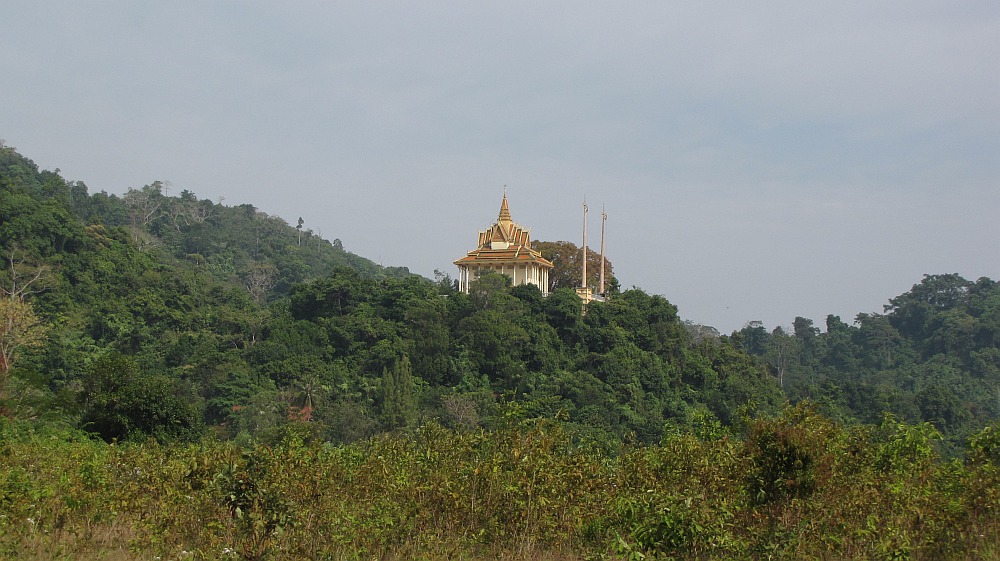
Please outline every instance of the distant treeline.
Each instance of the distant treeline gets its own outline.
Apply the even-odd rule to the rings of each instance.
[[[790,334],[779,327],[770,332],[758,322],[750,323],[727,339],[733,346],[751,354],[770,369],[791,401],[807,399],[822,403],[827,414],[846,422],[877,423],[885,411],[914,422],[929,421],[947,437],[951,449],[958,452],[964,445],[964,439],[1000,416],[1000,283],[984,277],[973,282],[955,274],[927,275],[908,292],[890,300],[882,314],[859,313],[851,325],[830,314],[823,333],[808,318],[795,318]]]

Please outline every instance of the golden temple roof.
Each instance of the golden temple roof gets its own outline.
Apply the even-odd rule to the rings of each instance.
[[[531,248],[531,244],[529,231],[513,221],[509,209],[506,193],[504,193],[497,222],[485,231],[480,231],[478,237],[478,247],[453,263],[457,265],[467,265],[475,263],[535,263],[546,268],[552,268],[553,264],[541,256],[540,252]]]

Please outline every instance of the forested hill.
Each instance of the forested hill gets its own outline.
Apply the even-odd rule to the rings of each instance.
[[[448,277],[436,282],[377,266],[249,206],[225,207],[184,192],[171,197],[156,183],[119,196],[88,192],[84,184],[68,182],[5,146],[0,163],[0,246],[13,265],[3,272],[5,289],[39,278],[5,305],[28,319],[5,335],[11,354],[3,373],[5,411],[13,416],[58,419],[110,439],[153,436],[163,439],[197,436],[209,428],[222,436],[259,436],[304,419],[326,440],[347,441],[434,418],[453,426],[490,425],[500,404],[516,401],[537,415],[560,415],[594,439],[609,443],[627,437],[649,442],[659,440],[668,421],[684,423],[698,410],[730,421],[747,402],[769,412],[783,401],[775,379],[740,350],[708,340],[694,345],[668,300],[632,289],[582,315],[580,301],[570,289],[558,290],[547,299],[534,287],[509,288],[505,277],[483,278],[471,295],[459,294]]]
[[[197,197],[186,189],[175,196],[168,196],[166,186],[160,181],[128,191],[122,198],[102,192],[89,194],[85,183],[65,181],[57,172],[39,171],[36,164],[4,145],[0,150],[0,186],[4,193],[2,242],[5,248],[17,243],[27,253],[40,258],[56,257],[61,253],[78,253],[88,247],[88,242],[104,236],[142,251],[149,250],[161,261],[181,268],[186,264],[201,274],[208,274],[220,281],[247,284],[260,284],[270,296],[286,295],[292,284],[328,274],[337,266],[347,266],[367,276],[408,276],[405,268],[385,268],[343,249],[340,239],[329,242],[299,223],[293,227],[280,217],[268,215],[248,203],[230,207]]]
[[[787,397],[793,401],[808,399],[823,403],[828,413],[844,420],[876,423],[887,410],[904,419],[929,421],[951,439],[953,448],[958,449],[965,437],[1000,416],[1000,283],[985,277],[973,282],[956,274],[927,275],[908,292],[888,301],[883,313],[859,313],[850,325],[832,314],[826,318],[824,332],[808,318],[796,317],[790,333],[779,327],[770,331],[758,322],[752,322],[731,336],[731,343],[764,363],[782,385]]]
[[[384,268],[249,205],[226,207],[185,192],[170,197],[158,182],[116,197],[44,171],[9,147],[0,147],[0,246],[4,254],[0,340],[0,406],[8,417],[74,426],[107,439],[189,439],[211,432],[221,438],[266,439],[292,426],[304,426],[322,440],[346,442],[435,420],[454,428],[492,427],[515,408],[519,415],[561,418],[577,437],[611,448],[624,441],[657,442],[673,427],[733,422],[748,415],[774,413],[784,400],[817,400],[826,412],[847,422],[878,421],[885,410],[910,421],[929,420],[955,441],[998,415],[998,292],[994,281],[931,276],[909,293],[895,299],[886,315],[862,315],[854,327],[831,317],[823,334],[807,320],[797,320],[794,335],[753,325],[728,337],[709,336],[678,318],[677,309],[664,298],[637,290],[614,292],[608,302],[591,304],[585,313],[572,289],[559,288],[545,299],[534,286],[510,287],[507,277],[484,276],[468,295],[457,293],[449,277],[434,282],[398,268]]]

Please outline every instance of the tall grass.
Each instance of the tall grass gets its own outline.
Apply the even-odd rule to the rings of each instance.
[[[309,440],[307,431],[290,431],[280,443],[242,448],[232,443],[207,440],[195,445],[124,444],[111,446],[66,434],[42,435],[8,424],[0,432],[0,557],[11,559],[559,559],[997,559],[1000,548],[1000,470],[990,454],[990,434],[976,442],[967,462],[941,460],[934,451],[935,432],[927,425],[911,426],[888,419],[879,427],[844,430],[805,407],[797,407],[777,418],[752,421],[738,437],[723,429],[670,435],[659,446],[625,449],[614,455],[577,444],[558,422],[542,421],[485,432],[456,432],[431,424],[408,434],[378,436],[363,444],[336,447]]]

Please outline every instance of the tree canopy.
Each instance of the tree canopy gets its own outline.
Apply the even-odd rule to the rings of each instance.
[[[537,242],[533,245],[556,264],[547,298],[534,286],[511,287],[507,277],[486,274],[463,295],[445,278],[435,282],[393,267],[384,268],[316,235],[301,220],[293,226],[250,205],[224,206],[185,190],[171,197],[160,180],[130,190],[123,196],[90,192],[84,183],[66,181],[5,146],[0,151],[0,247],[9,258],[0,310],[4,410],[12,415],[53,415],[107,438],[187,438],[209,427],[221,437],[263,437],[302,419],[330,441],[350,440],[435,419],[449,426],[491,426],[500,404],[512,401],[563,417],[580,434],[601,442],[656,442],[673,426],[688,426],[705,413],[724,423],[736,423],[742,411],[774,412],[783,401],[813,400],[839,421],[876,423],[885,411],[907,420],[932,422],[956,451],[962,439],[1000,415],[1000,287],[988,278],[970,282],[957,275],[928,275],[908,293],[890,299],[882,313],[861,313],[851,322],[829,315],[820,328],[800,317],[786,330],[753,323],[728,336],[683,321],[668,299],[635,289],[619,291],[610,261],[605,263],[610,298],[583,307],[575,293],[582,251],[570,242]],[[588,277],[596,286],[600,256],[589,250]],[[177,409],[167,416],[153,414],[164,407]]]
[[[553,263],[554,267],[549,276],[549,291],[553,291],[559,288],[568,288],[572,289],[582,285],[582,249],[571,242],[563,241],[550,242],[546,241],[534,241],[531,246],[540,252],[542,256]],[[588,247],[587,254],[587,273],[588,281],[587,285],[598,291],[601,262],[601,254]],[[606,287],[617,287],[617,282],[614,278],[612,262],[605,257],[604,262]]]

